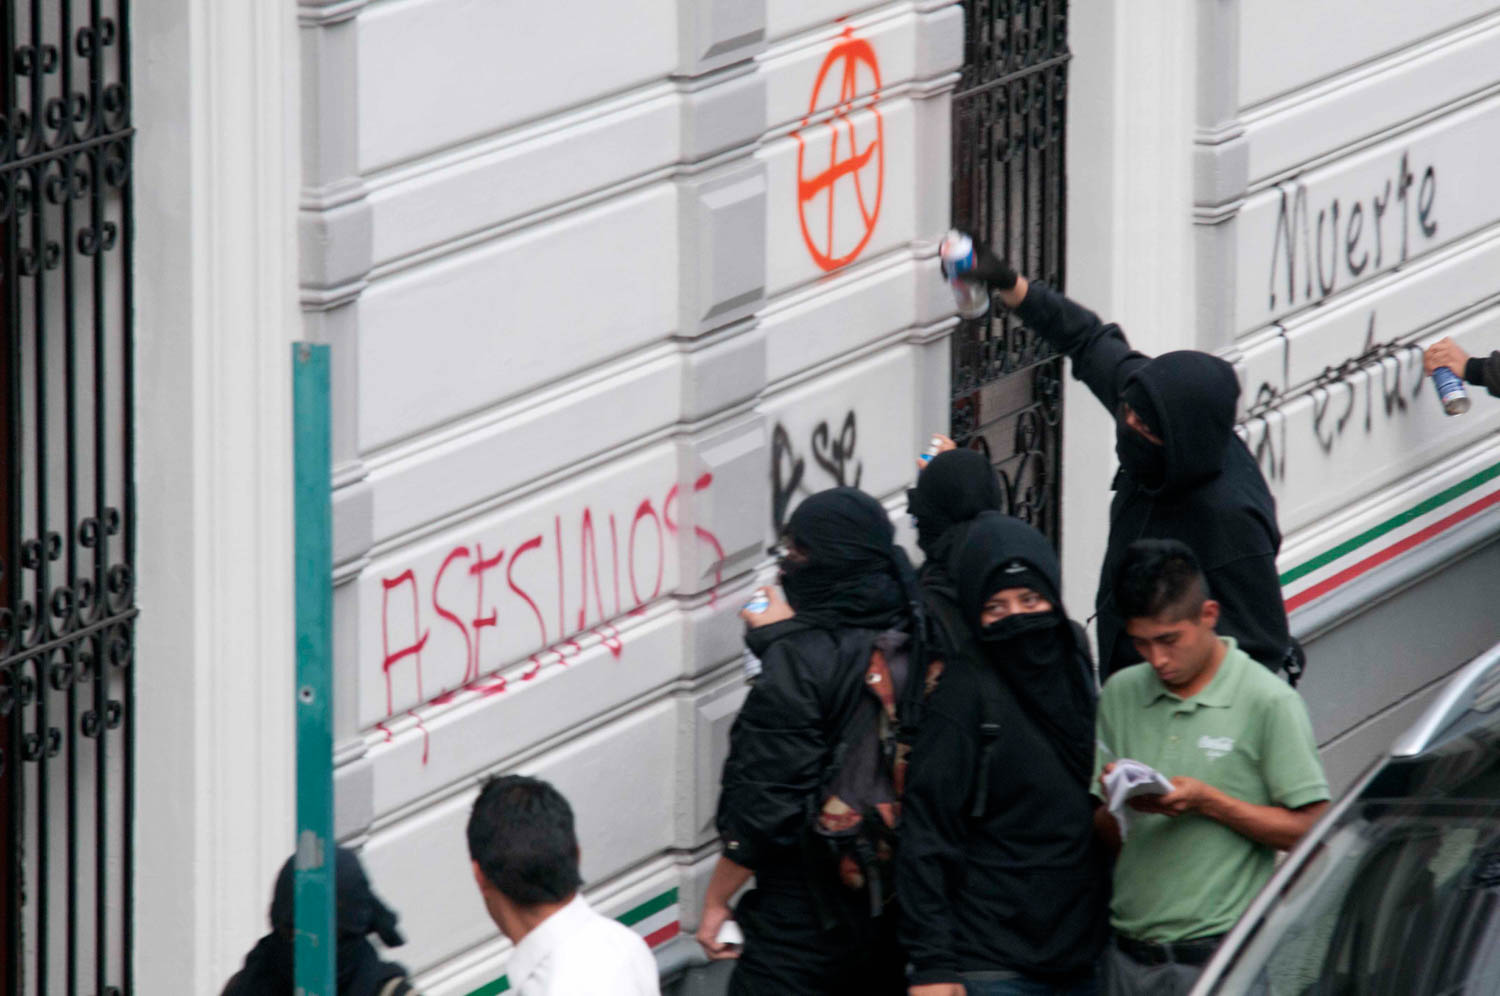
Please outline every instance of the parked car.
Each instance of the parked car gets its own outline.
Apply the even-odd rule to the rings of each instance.
[[[1272,996],[1422,996],[1500,994],[1500,692],[1500,647],[1498,643],[1455,675],[1420,720],[1331,809],[1285,861],[1224,942],[1193,991],[1193,996],[1253,994]]]

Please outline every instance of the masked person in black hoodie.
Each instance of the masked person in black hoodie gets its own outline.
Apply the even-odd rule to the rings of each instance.
[[[964,614],[977,639],[978,655],[951,657],[925,707],[905,789],[897,881],[903,913],[901,936],[911,957],[910,996],[1093,996],[1095,966],[1107,934],[1108,860],[1093,831],[1093,801],[1089,789],[1094,743],[1095,689],[1089,655],[1059,602],[1059,561],[1044,536],[1019,519],[988,511],[974,520],[952,566]]]
[[[781,585],[796,616],[749,630],[745,641],[764,665],[731,729],[717,816],[723,851],[709,883],[697,938],[711,958],[739,958],[729,985],[730,994],[896,996],[904,991],[904,959],[895,940],[894,910],[868,889],[857,893],[840,879],[838,864],[814,829],[830,779],[830,758],[848,744],[840,739],[855,711],[873,705],[865,686],[874,651],[880,649],[896,689],[904,686],[918,626],[913,610],[919,595],[909,561],[894,543],[891,523],[880,502],[851,487],[811,495],[793,512],[786,529]],[[756,885],[732,911],[745,937],[740,951],[719,940],[719,930],[730,915],[729,900],[754,874]]]
[[[356,853],[339,846],[336,852],[335,880],[336,906],[336,972],[338,996],[403,996],[414,992],[401,965],[382,961],[367,936],[374,932],[385,945],[395,947],[405,942],[397,927],[398,917],[373,892]],[[270,912],[271,933],[262,938],[246,958],[244,968],[229,980],[221,996],[292,996],[294,989],[294,858],[289,858],[281,869],[275,884]]]
[[[1102,323],[1095,314],[1042,283],[1029,281],[981,246],[972,277],[989,285],[1026,325],[1072,359],[1073,372],[1116,418],[1116,450],[1120,463],[1110,515],[1111,526],[1096,597],[1101,674],[1106,676],[1139,660],[1112,597],[1111,584],[1130,542],[1143,538],[1177,539],[1193,549],[1222,608],[1218,632],[1235,638],[1246,654],[1274,670],[1285,670],[1294,683],[1302,672],[1302,651],[1290,635],[1275,561],[1281,544],[1274,500],[1254,458],[1233,429],[1239,385],[1231,364],[1208,353],[1184,349],[1152,358],[1131,349],[1118,325]]]
[[[960,608],[957,583],[949,570],[954,551],[962,547],[973,520],[984,511],[1001,511],[1004,498],[994,469],[982,453],[965,449],[953,449],[936,454],[920,472],[915,486],[908,491],[908,511],[913,518],[924,561],[918,573],[929,616],[938,626],[940,634],[950,646],[969,642],[967,625]]]

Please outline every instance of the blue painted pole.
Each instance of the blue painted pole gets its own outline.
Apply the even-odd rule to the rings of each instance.
[[[295,993],[299,996],[336,996],[335,879],[335,843],[333,837],[332,696],[332,541],[329,346],[298,342],[293,344],[296,651],[297,829],[294,883],[295,911]]]

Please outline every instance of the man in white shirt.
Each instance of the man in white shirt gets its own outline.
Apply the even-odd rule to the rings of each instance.
[[[467,835],[475,878],[490,917],[515,946],[506,968],[511,992],[526,996],[660,996],[657,966],[648,946],[634,931],[594,911],[580,893],[579,852],[570,805],[551,785],[536,779],[513,775],[489,780],[483,787],[469,817]]]

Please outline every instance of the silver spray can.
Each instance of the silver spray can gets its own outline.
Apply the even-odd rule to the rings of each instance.
[[[937,454],[942,443],[942,440],[935,435],[930,441],[928,448],[918,455],[923,464],[929,463]]]
[[[746,682],[753,682],[762,672],[762,662],[747,646],[742,655],[742,666]],[[762,588],[756,591],[752,598],[745,604],[744,610],[755,615],[761,614],[768,610],[770,603],[769,597]]]
[[[940,244],[940,254],[950,287],[954,295],[959,315],[963,318],[971,320],[983,317],[990,309],[990,297],[988,288],[983,282],[963,279],[961,275],[970,272],[976,266],[976,256],[972,239],[958,230],[950,230]]]
[[[1443,366],[1435,369],[1432,376],[1440,400],[1447,415],[1452,416],[1461,415],[1469,410],[1470,402],[1463,382],[1449,367]]]

